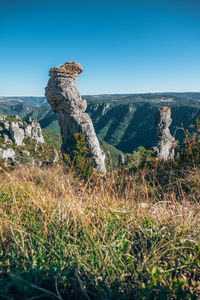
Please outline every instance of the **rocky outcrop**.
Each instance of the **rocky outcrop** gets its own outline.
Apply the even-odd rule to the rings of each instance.
[[[165,106],[160,108],[159,108],[156,114],[155,125],[157,129],[157,144],[154,148],[155,153],[158,159],[166,160],[173,159],[174,159],[174,154],[176,146],[175,138],[171,135],[169,128],[171,124],[172,121],[171,116],[171,110],[169,107]]]
[[[42,133],[42,131],[39,123],[35,121],[31,121],[31,123],[26,126],[25,131],[25,137],[28,137],[35,141],[37,143],[44,143],[44,139]]]
[[[26,120],[21,119],[17,116],[7,116],[0,114],[0,162],[1,166],[11,166],[17,165],[21,163],[35,164],[39,165],[55,163],[59,162],[59,153],[55,150],[44,144],[44,140],[41,128],[38,122],[34,121],[30,119]]]
[[[76,77],[84,70],[81,66],[75,62],[68,62],[63,65],[59,68],[51,68],[50,73],[50,78],[45,92],[47,101],[49,102],[53,110],[56,114],[59,122],[62,139],[62,154],[66,153],[69,146],[71,142],[72,138],[75,133],[84,133],[85,135],[87,146],[90,152],[91,157],[97,170],[101,172],[106,172],[105,163],[105,156],[100,147],[91,119],[85,111],[87,106],[86,100],[82,99],[77,89],[76,84]]]
[[[43,137],[41,128],[38,122],[30,120],[25,121],[21,119],[17,116],[10,116],[0,115],[0,137],[4,138],[5,143],[14,143],[18,146],[22,145],[25,138],[29,138],[33,140],[37,143],[44,143],[44,139]]]

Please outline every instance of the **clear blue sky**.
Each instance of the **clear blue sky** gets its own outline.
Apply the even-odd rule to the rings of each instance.
[[[77,83],[81,94],[120,93],[158,92],[165,91],[200,91],[200,1],[190,0],[114,0],[90,0],[53,0],[0,0],[0,95],[4,96],[25,95],[43,96],[48,77],[48,72],[51,67],[60,65],[67,61],[77,61],[83,66],[84,72],[80,75]]]

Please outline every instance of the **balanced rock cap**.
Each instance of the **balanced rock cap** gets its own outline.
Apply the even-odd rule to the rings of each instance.
[[[62,75],[67,75],[71,77],[75,77],[76,78],[81,72],[82,74],[83,69],[81,65],[79,63],[73,62],[68,62],[62,65],[62,66],[58,68],[54,67],[50,69],[50,77],[54,72],[57,73],[62,73]]]
[[[165,106],[164,106],[160,108],[159,109],[160,112],[165,112],[170,111],[171,113],[171,109],[169,107]]]

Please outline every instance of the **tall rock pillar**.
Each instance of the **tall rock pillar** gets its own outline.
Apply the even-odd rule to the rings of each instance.
[[[70,144],[72,138],[75,133],[85,133],[87,146],[90,152],[91,157],[97,170],[97,171],[105,173],[106,172],[105,163],[105,155],[101,149],[91,119],[85,111],[87,106],[86,100],[82,99],[77,89],[76,84],[76,79],[79,74],[84,70],[78,63],[74,62],[67,62],[59,68],[51,68],[50,73],[49,72],[50,78],[48,84],[45,90],[46,99],[50,104],[53,110],[57,115],[61,133],[62,139],[62,154],[66,153],[66,149]]]
[[[171,110],[169,107],[165,106],[160,108],[159,108],[156,114],[155,122],[155,126],[157,129],[157,144],[154,148],[157,158],[164,160],[174,159],[174,153],[176,146],[175,138],[171,135],[169,128],[171,124],[172,121],[171,116]]]

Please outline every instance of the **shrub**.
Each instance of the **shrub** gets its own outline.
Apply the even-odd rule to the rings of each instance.
[[[180,156],[180,160],[181,164],[184,163],[189,163],[195,165],[199,165],[200,163],[200,122],[199,118],[197,118],[195,124],[196,125],[190,125],[190,127],[192,130],[191,132],[188,130],[185,131],[185,136],[184,140],[183,147],[179,152]]]
[[[66,150],[67,154],[64,154],[64,159],[67,164],[70,168],[73,166],[78,176],[85,179],[91,177],[94,172],[94,168],[92,160],[90,156],[90,154],[85,138],[85,134],[77,133],[75,134],[74,134],[70,145]]]
[[[153,151],[145,148],[142,146],[141,146],[137,148],[138,149],[132,152],[134,153],[130,154],[127,154],[126,160],[126,164],[129,170],[130,169],[134,169],[132,170],[139,168],[143,168],[146,164],[152,160],[153,156]]]

